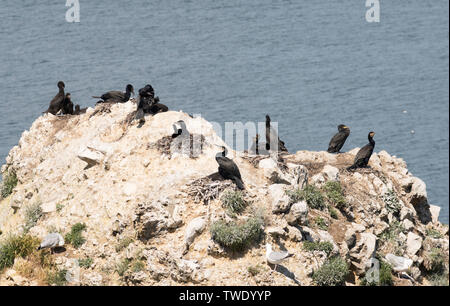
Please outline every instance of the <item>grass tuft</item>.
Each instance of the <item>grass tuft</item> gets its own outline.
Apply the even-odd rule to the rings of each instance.
[[[211,225],[210,232],[213,240],[220,244],[223,247],[232,251],[242,251],[251,245],[251,244],[260,240],[262,232],[263,220],[261,217],[250,217],[249,219],[242,223],[235,222],[227,223],[223,220],[217,221]]]
[[[329,181],[324,185],[323,189],[325,192],[327,200],[337,208],[341,210],[342,209],[344,209],[348,205],[343,193],[343,191],[340,182],[334,181]]]
[[[66,285],[67,281],[66,277],[67,271],[67,270],[63,269],[65,270],[48,271],[46,281],[49,285],[56,286],[62,286]]]
[[[223,207],[232,215],[240,213],[246,208],[247,204],[243,197],[243,195],[241,191],[227,191],[222,195],[221,199]]]
[[[290,199],[291,204],[301,201],[306,201],[309,207],[316,209],[322,210],[326,208],[325,201],[323,196],[318,188],[312,185],[307,185],[304,189],[300,190],[299,189],[286,192]]]
[[[86,269],[90,268],[93,263],[93,259],[91,258],[86,258],[84,259],[79,259],[78,262],[79,266]]]
[[[86,225],[83,223],[78,223],[74,225],[73,225],[70,233],[66,234],[65,239],[66,242],[72,244],[75,248],[79,248],[86,241],[84,237],[82,235],[82,231],[86,229]]]
[[[318,225],[316,226],[322,230],[328,230],[328,225],[325,219],[321,217],[317,217],[315,220],[315,224]]]
[[[118,253],[122,251],[122,250],[126,248],[133,242],[133,238],[129,237],[124,237],[126,238],[121,239],[118,244],[115,248],[116,252]]]
[[[338,256],[334,256],[336,257],[328,258],[324,263],[318,270],[314,272],[312,278],[315,284],[319,286],[339,286],[344,285],[346,276],[349,274],[348,266],[344,259]]]
[[[304,250],[309,252],[318,251],[324,251],[327,255],[328,256],[331,254],[334,248],[333,244],[330,242],[326,241],[320,242],[316,242],[307,241],[303,242],[303,248]]]
[[[4,241],[0,245],[0,271],[6,268],[14,266],[14,261],[16,257],[20,257],[24,258],[30,255],[37,247],[40,243],[38,239],[29,235],[25,234],[26,235],[13,235],[9,237]]]
[[[24,227],[25,232],[27,232],[36,225],[38,221],[41,217],[43,214],[40,201],[35,203],[27,207],[25,211],[25,221],[26,219],[25,225],[25,229]]]
[[[10,172],[3,176],[3,180],[0,186],[1,186],[1,197],[4,198],[8,197],[13,191],[16,186],[17,186],[18,180],[16,175],[15,172]]]

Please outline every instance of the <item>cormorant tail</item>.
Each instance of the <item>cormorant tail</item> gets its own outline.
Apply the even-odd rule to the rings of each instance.
[[[92,96],[92,98],[101,99],[101,96]]]
[[[244,190],[245,188],[244,184],[243,184],[242,180],[235,176],[234,175],[233,180],[236,184],[239,189]]]
[[[347,168],[348,171],[357,169],[357,167],[355,164]]]

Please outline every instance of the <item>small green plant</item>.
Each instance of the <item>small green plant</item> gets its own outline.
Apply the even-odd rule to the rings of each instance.
[[[86,269],[90,268],[93,263],[93,259],[91,258],[86,258],[84,259],[80,259],[78,260],[79,266]]]
[[[383,195],[382,198],[388,211],[395,215],[398,215],[401,209],[401,205],[395,192],[393,189],[389,189],[388,192]]]
[[[122,277],[128,269],[130,265],[131,261],[129,259],[125,258],[123,260],[116,265],[116,272]]]
[[[324,251],[327,255],[328,256],[331,254],[334,248],[333,244],[332,243],[327,241],[317,242],[306,241],[304,242],[303,243],[303,248],[304,250],[309,252],[318,251]]]
[[[430,228],[426,230],[426,235],[430,237],[435,239],[439,239],[443,238],[443,235],[437,230]]]
[[[86,229],[86,225],[83,223],[78,223],[74,225],[73,225],[70,233],[66,234],[65,239],[65,241],[71,244],[76,248],[79,248],[85,242],[85,238],[82,235],[82,231]]]
[[[221,198],[223,206],[231,215],[240,213],[246,208],[247,204],[243,197],[243,196],[242,192],[238,191],[228,191],[223,194]]]
[[[337,212],[333,207],[329,206],[328,205],[328,210],[330,215],[332,218],[337,220],[338,218],[338,214]]]
[[[56,210],[58,213],[61,212],[64,207],[64,205],[60,203],[59,202],[56,206]]]
[[[327,230],[328,229],[328,225],[326,221],[322,217],[318,217],[315,219],[315,223],[317,226],[318,227],[323,230]]]
[[[263,269],[263,267],[259,265],[255,265],[257,266],[249,266],[247,269],[248,272],[253,276],[255,276],[260,273]]]
[[[339,256],[335,256],[327,259],[321,267],[313,273],[312,278],[315,284],[319,286],[339,286],[345,284],[345,279],[349,272],[348,266],[344,259]]]
[[[447,273],[435,273],[431,275],[428,278],[430,282],[433,286],[449,286],[449,274]]]
[[[211,225],[210,232],[213,240],[220,244],[223,247],[232,251],[241,251],[250,246],[253,242],[257,242],[261,238],[263,222],[262,217],[254,216],[245,221],[240,223],[236,222],[227,223],[223,220],[217,221]]]
[[[66,277],[67,271],[67,270],[63,269],[65,270],[48,271],[47,274],[46,280],[49,285],[56,286],[62,286],[66,285],[67,281]]]
[[[120,252],[124,249],[128,247],[133,241],[133,238],[129,237],[124,237],[126,238],[121,239],[115,249],[116,249],[116,252]]]
[[[16,257],[20,257],[24,258],[31,254],[35,250],[39,244],[39,240],[38,239],[27,234],[22,235],[14,235],[10,236],[0,244],[0,271],[6,268],[13,266]]]
[[[348,205],[346,200],[345,199],[342,188],[340,182],[334,181],[329,181],[324,185],[323,190],[324,190],[326,194],[327,200],[337,208],[339,209],[343,209],[344,208]]]
[[[312,185],[307,185],[304,189],[300,190],[299,189],[286,192],[290,199],[291,204],[301,201],[306,201],[311,208],[316,209],[322,210],[326,207],[324,198],[319,189]]]
[[[440,273],[445,270],[445,267],[446,257],[442,249],[436,248],[432,248],[430,251],[425,254],[424,259],[424,265],[429,272],[433,273]]]
[[[141,260],[136,260],[132,262],[131,267],[131,271],[134,272],[139,272],[145,269],[145,262]]]
[[[40,219],[43,213],[42,210],[40,201],[35,203],[27,207],[25,211],[25,219],[26,221],[24,230],[27,232],[33,227],[37,224],[38,220]]]
[[[368,279],[368,275],[365,276],[362,281],[362,285],[367,286],[392,286],[393,284],[392,274],[392,270],[391,266],[387,263],[381,259],[379,269],[378,281],[374,282],[375,281],[369,281]]]
[[[13,191],[13,189],[17,186],[18,180],[16,175],[15,172],[10,172],[3,176],[3,180],[0,186],[1,186],[1,197],[4,198],[8,197]]]
[[[400,233],[404,233],[405,230],[399,221],[394,220],[386,230],[378,236],[382,244],[387,246],[389,252],[393,253],[398,256],[402,256],[404,252],[405,247],[405,243],[400,238]]]

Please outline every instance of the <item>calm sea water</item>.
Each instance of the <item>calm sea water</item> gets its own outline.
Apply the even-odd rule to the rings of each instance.
[[[280,135],[290,150],[324,150],[339,123],[345,123],[353,129],[344,150],[366,144],[368,130],[376,131],[376,151],[385,150],[406,160],[411,172],[427,183],[430,202],[442,206],[441,220],[448,224],[449,182],[449,30],[448,0],[381,1],[381,23],[371,25],[365,21],[365,1],[303,1],[273,0],[157,1],[139,0],[131,1],[81,0],[81,22],[73,25],[65,21],[65,0],[27,1],[3,0],[0,9],[0,158],[2,164],[11,147],[17,144],[21,134],[47,108],[49,100],[57,93],[56,82],[63,79],[74,101],[84,106],[92,106],[94,102],[89,96],[114,89],[122,89],[131,82],[137,89],[150,82],[163,102],[173,109],[202,114],[209,121],[263,121],[267,112],[278,123]]]

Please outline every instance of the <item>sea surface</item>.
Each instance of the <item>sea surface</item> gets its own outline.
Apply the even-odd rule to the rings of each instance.
[[[124,90],[126,83],[132,83],[137,90],[150,82],[163,103],[173,109],[201,115],[211,122],[261,122],[267,112],[278,123],[280,136],[290,151],[305,150],[325,150],[339,123],[350,126],[352,133],[344,147],[344,151],[365,145],[369,130],[375,131],[376,151],[384,150],[405,160],[411,172],[426,182],[430,203],[442,206],[440,220],[448,224],[449,185],[449,0],[381,1],[380,23],[367,23],[365,0],[334,1],[266,0],[128,1],[80,0],[80,23],[67,23],[65,0],[31,1],[3,0],[0,6],[0,164],[4,161],[10,149],[17,144],[21,135],[44,110],[57,91],[56,81],[63,80],[74,101],[84,107],[95,105],[91,95],[98,95],[110,90]]]

